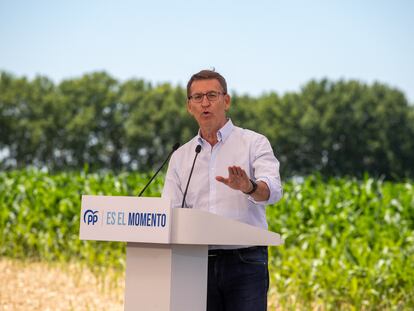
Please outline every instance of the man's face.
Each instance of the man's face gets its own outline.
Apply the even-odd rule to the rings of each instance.
[[[193,99],[187,100],[187,110],[197,121],[201,129],[207,128],[208,129],[219,130],[226,122],[226,112],[230,106],[230,96],[226,94],[223,94],[223,90],[218,80],[214,79],[207,80],[197,80],[192,83],[190,90],[190,96],[197,97],[196,95],[205,94],[211,92],[215,92],[218,96],[215,100],[210,100],[204,95],[202,98],[201,102],[197,102]]]

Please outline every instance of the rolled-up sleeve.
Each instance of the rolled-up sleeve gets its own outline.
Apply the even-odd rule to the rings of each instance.
[[[280,175],[279,170],[279,162],[275,156],[273,152],[272,148],[267,138],[263,135],[259,135],[253,146],[252,153],[252,160],[253,176],[256,181],[262,181],[266,183],[270,191],[270,195],[268,201],[255,201],[253,197],[249,196],[249,200],[250,200],[257,204],[265,204],[263,205],[273,204],[279,201],[282,197],[283,193]]]

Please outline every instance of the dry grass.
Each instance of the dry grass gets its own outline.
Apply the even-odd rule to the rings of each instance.
[[[11,310],[15,311],[24,310],[44,311],[51,310],[55,311],[72,310],[123,310],[124,275],[107,269],[101,273],[95,274],[82,264],[71,264],[36,262],[13,260],[0,257],[0,311]],[[272,287],[269,291],[269,311],[282,310],[276,300],[277,295]]]
[[[2,258],[0,258],[0,310],[57,310],[123,310],[123,302],[124,280],[123,276],[112,271],[106,271],[103,276],[98,278],[87,268],[79,264],[51,264],[39,262],[24,262]]]

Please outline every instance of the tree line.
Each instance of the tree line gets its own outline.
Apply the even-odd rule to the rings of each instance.
[[[30,165],[45,167],[52,171],[82,169],[87,165],[89,169],[134,170],[146,171],[154,169],[165,157],[175,142],[185,143],[197,133],[198,126],[186,111],[186,89],[166,83],[155,85],[138,78],[120,82],[105,72],[95,72],[57,83],[46,77],[39,76],[31,80],[1,70],[0,77],[0,165],[2,169],[22,168]],[[254,130],[267,136],[281,164],[281,171],[284,176],[303,176],[317,171],[326,176],[362,175],[366,173],[391,179],[414,178],[414,107],[410,105],[402,92],[381,83],[367,84],[352,80],[331,81],[325,79],[308,81],[299,92],[290,92],[282,95],[272,92],[255,97],[243,94],[232,93],[232,104],[229,115],[236,125]]]

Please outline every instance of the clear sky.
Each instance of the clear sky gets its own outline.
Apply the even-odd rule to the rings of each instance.
[[[301,86],[311,79],[356,79],[369,83],[380,81],[403,91],[412,104],[414,99],[414,1],[402,0],[284,1],[274,0],[240,1],[164,1],[158,0],[136,1],[102,1],[96,0],[44,1],[0,0],[0,69],[32,78],[37,74],[45,75],[57,82],[67,78],[78,77],[87,72],[104,70],[122,81],[131,78],[141,78],[155,83],[168,82],[184,85],[191,74],[201,69],[214,67],[227,78],[231,90],[256,96],[264,92],[275,91],[282,94],[288,91],[299,91]]]

